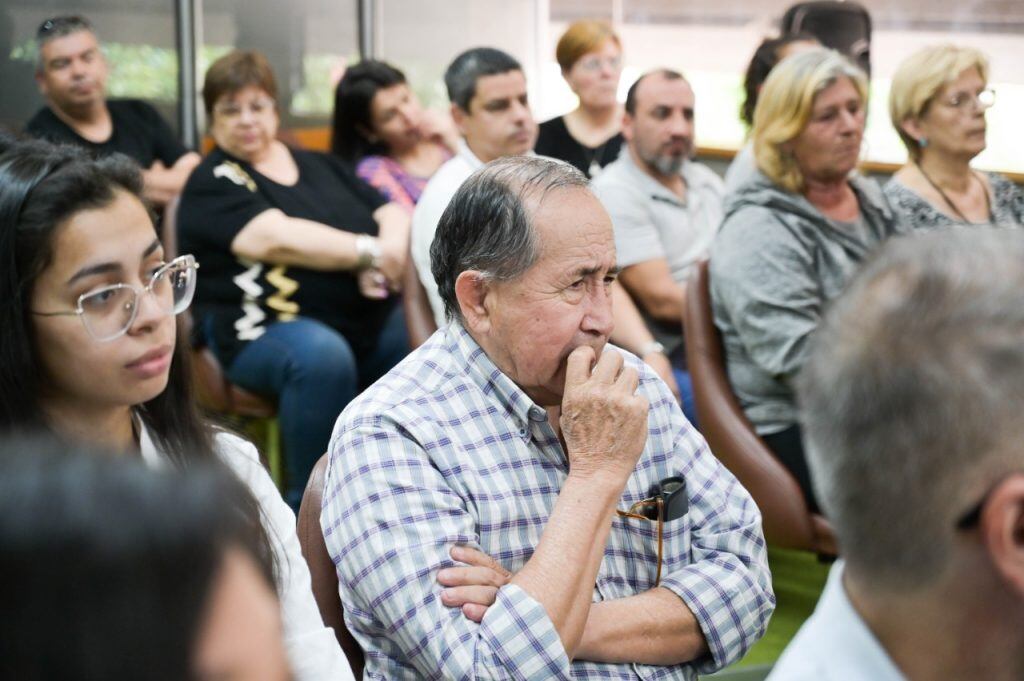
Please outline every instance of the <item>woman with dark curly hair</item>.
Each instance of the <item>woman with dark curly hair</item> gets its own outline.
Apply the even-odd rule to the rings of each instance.
[[[797,33],[763,40],[756,50],[747,69],[744,79],[745,98],[740,108],[740,118],[749,130],[753,125],[755,110],[761,89],[771,70],[781,61],[791,55],[819,46],[817,39],[813,35]],[[726,193],[731,193],[751,179],[756,173],[752,142],[748,141],[740,150],[727,170],[725,177]]]

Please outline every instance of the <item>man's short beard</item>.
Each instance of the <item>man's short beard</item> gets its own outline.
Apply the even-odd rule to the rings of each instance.
[[[675,175],[679,173],[686,159],[685,155],[658,154],[649,159],[645,159],[652,168],[662,175]]]

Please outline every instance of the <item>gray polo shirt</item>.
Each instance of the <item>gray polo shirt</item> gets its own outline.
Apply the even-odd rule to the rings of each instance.
[[[686,161],[680,172],[687,186],[686,200],[680,200],[676,195],[638,167],[625,146],[618,159],[607,167],[592,183],[593,190],[611,216],[619,266],[623,268],[654,259],[665,259],[676,282],[684,285],[697,261],[706,256],[723,217],[724,184],[719,176],[703,164]],[[678,330],[665,328],[645,314],[645,319],[655,336],[670,352],[682,343]]]

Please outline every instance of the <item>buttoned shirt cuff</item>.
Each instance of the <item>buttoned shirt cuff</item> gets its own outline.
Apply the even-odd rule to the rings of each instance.
[[[762,634],[767,625],[774,601],[772,594],[750,593],[758,587],[739,572],[744,569],[733,565],[723,566],[707,560],[688,566],[662,578],[660,585],[676,594],[692,612],[706,640],[710,654],[693,661],[692,666],[701,675],[716,671],[739,659]]]
[[[565,651],[558,633],[543,606],[517,585],[507,584],[498,591],[495,603],[488,608],[481,623],[480,635],[490,649],[500,660],[507,670],[515,670],[515,678],[531,679],[535,678],[570,679],[570,661]]]

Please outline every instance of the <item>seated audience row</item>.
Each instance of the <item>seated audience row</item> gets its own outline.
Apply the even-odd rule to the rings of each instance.
[[[200,422],[191,400],[184,344],[177,346],[175,319],[197,294],[194,340],[209,346],[237,385],[278,399],[288,470],[287,501],[296,508],[311,467],[326,448],[330,458],[322,521],[349,627],[368,654],[368,673],[394,678],[518,671],[530,675],[631,678],[635,665],[656,665],[655,676],[689,678],[735,660],[761,636],[774,605],[757,508],[693,428],[680,324],[688,272],[710,250],[712,309],[722,335],[730,381],[753,427],[797,479],[812,508],[839,515],[840,540],[860,541],[841,481],[814,485],[804,456],[803,411],[823,429],[811,435],[815,475],[856,454],[857,434],[820,435],[850,414],[827,411],[824,380],[798,405],[795,388],[813,347],[827,359],[844,343],[814,340],[826,311],[888,237],[944,226],[1022,223],[1024,195],[1003,177],[971,171],[970,162],[984,147],[988,64],[979,52],[944,46],[910,58],[893,79],[891,114],[912,158],[885,188],[856,173],[866,121],[867,77],[843,57],[796,37],[770,47],[778,62],[755,93],[751,147],[755,166],[728,196],[716,175],[692,160],[694,93],[680,73],[659,68],[632,85],[622,113],[609,95],[621,72],[621,43],[605,25],[587,22],[571,27],[558,47],[563,73],[580,96],[580,108],[550,125],[555,152],[596,177],[592,194],[580,169],[531,155],[537,136],[521,65],[499,49],[477,48],[458,55],[445,74],[458,141],[420,110],[401,73],[377,61],[354,66],[338,86],[334,156],[290,149],[276,139],[279,120],[275,77],[260,53],[234,51],[211,65],[202,91],[216,147],[188,176],[177,217],[182,255],[164,253],[141,198],[160,201],[164,162],[141,175],[119,155],[93,161],[69,149],[25,142],[0,155],[0,239],[10,271],[0,392],[4,430],[42,427],[81,441],[137,454],[151,466],[222,462],[249,486],[248,518],[262,519],[279,565],[278,581],[288,658],[298,678],[348,678],[352,674],[315,608],[290,513],[247,443]],[[52,66],[50,111],[82,141],[119,140],[120,113],[102,97],[105,66],[88,23],[73,17],[40,28],[41,67]],[[414,265],[434,307],[438,331],[411,355],[397,297],[404,268]],[[848,355],[835,390],[860,387]],[[876,575],[864,564],[855,547],[849,565],[854,580]],[[830,585],[829,608],[843,605],[839,566]],[[920,240],[922,253],[966,236]],[[914,268],[913,245],[891,267]],[[602,154],[621,135],[618,159]],[[608,345],[610,338],[651,365]],[[678,386],[686,417],[669,391]]]

